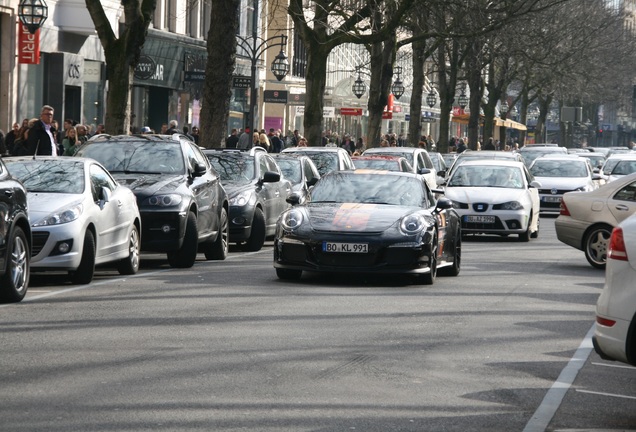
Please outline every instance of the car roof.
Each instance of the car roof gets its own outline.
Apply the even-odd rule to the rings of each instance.
[[[547,153],[535,159],[535,161],[538,160],[583,160],[582,157],[577,154],[571,154],[551,153]]]
[[[338,147],[290,147],[285,149],[280,153],[304,153],[319,152],[332,153],[347,152],[346,150]]]
[[[378,152],[388,153],[393,152],[398,152],[402,153],[409,152],[419,152],[417,151],[427,152],[425,149],[417,147],[375,147],[366,149],[363,154],[370,154]]]
[[[411,172],[393,171],[364,168],[362,169],[351,170],[341,171],[333,171],[325,175],[323,178],[328,176],[337,175],[366,175],[370,174],[388,176],[394,176],[409,177],[421,180],[421,176],[417,174]]]
[[[96,135],[88,139],[84,144],[88,143],[101,142],[117,143],[118,142],[124,143],[145,141],[150,142],[162,143],[169,142],[178,142],[181,140],[192,142],[186,135],[176,133],[171,135],[153,134],[146,134],[116,135],[102,134]]]
[[[384,160],[395,161],[406,160],[404,157],[397,155],[371,154],[367,154],[369,155],[364,155],[352,156],[353,161],[354,160]]]
[[[622,160],[636,160],[636,152],[635,154],[627,153],[614,153],[607,157],[607,160],[613,160],[617,159]]]
[[[471,160],[462,162],[460,166],[498,166],[513,167],[517,167],[521,168],[525,166],[523,162],[517,161],[516,160],[500,159],[495,160],[493,159],[481,159],[479,160]]]

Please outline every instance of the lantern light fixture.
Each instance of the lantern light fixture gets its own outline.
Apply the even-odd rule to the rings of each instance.
[[[30,33],[34,34],[38,29],[42,27],[48,16],[48,7],[45,0],[21,0],[18,9],[18,16],[23,25],[27,28]]]

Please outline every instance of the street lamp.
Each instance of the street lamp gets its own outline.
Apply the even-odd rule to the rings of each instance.
[[[463,109],[468,105],[469,101],[469,100],[466,94],[462,91],[462,94],[459,96],[458,101],[459,106]]]
[[[267,39],[260,38],[258,34],[259,0],[254,0],[252,35],[251,40],[242,37],[237,34],[237,46],[239,46],[247,53],[251,63],[250,109],[248,118],[246,122],[246,126],[252,126],[254,131],[258,129],[256,122],[255,115],[257,100],[257,93],[259,86],[257,82],[257,63],[262,55],[270,48],[279,46],[281,50],[272,63],[271,71],[279,82],[286,76],[289,71],[289,63],[284,50],[287,44],[287,35],[279,35],[273,36]]]
[[[395,69],[397,76],[397,77],[392,86],[391,90],[396,99],[399,99],[404,94],[405,90],[405,88],[401,80],[400,76],[402,71],[402,67],[400,66],[396,66]]]
[[[48,16],[48,6],[44,0],[21,0],[18,9],[18,16],[23,25],[28,29],[31,34],[33,34],[41,27]]]
[[[508,111],[509,107],[508,103],[505,101],[503,101],[500,106],[500,110],[501,116],[505,116]]]
[[[361,75],[360,66],[356,67],[358,74],[358,78],[357,78],[352,86],[352,91],[355,96],[359,99],[363,96],[366,91],[366,85],[364,81],[362,80]]]
[[[430,106],[428,107],[432,108],[436,105],[437,101],[436,93],[435,92],[432,86],[426,98],[426,103]]]

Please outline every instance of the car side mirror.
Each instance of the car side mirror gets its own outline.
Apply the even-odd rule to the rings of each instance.
[[[102,208],[104,207],[105,203],[109,202],[111,198],[111,190],[106,187],[102,186],[99,191],[99,198],[98,205]]]
[[[437,211],[441,211],[453,208],[453,205],[452,200],[449,199],[444,197],[440,197],[437,201],[435,210]]]
[[[270,171],[266,171],[263,176],[261,183],[265,183],[269,182],[274,183],[280,181],[280,174],[275,172]]]
[[[314,177],[311,178],[311,179],[307,181],[307,186],[310,187],[314,186],[316,184],[319,179],[320,178]]]
[[[194,166],[193,176],[195,177],[199,177],[204,175],[207,171],[207,167],[204,164],[197,162]]]
[[[538,189],[542,187],[541,183],[535,180],[530,183],[529,187],[533,188],[537,188]]]
[[[303,200],[303,196],[302,194],[297,192],[293,192],[286,198],[286,202],[292,205],[293,206],[301,204]]]
[[[426,168],[422,168],[418,170],[418,174],[423,175],[428,174],[432,171],[430,169]]]
[[[446,175],[446,170],[441,170],[437,172],[437,175],[440,177],[445,177]]]

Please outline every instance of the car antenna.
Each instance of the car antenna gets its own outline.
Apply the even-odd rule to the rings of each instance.
[[[36,155],[39,147],[40,141],[40,140],[39,138],[33,155],[33,160],[37,159],[36,158]]]

